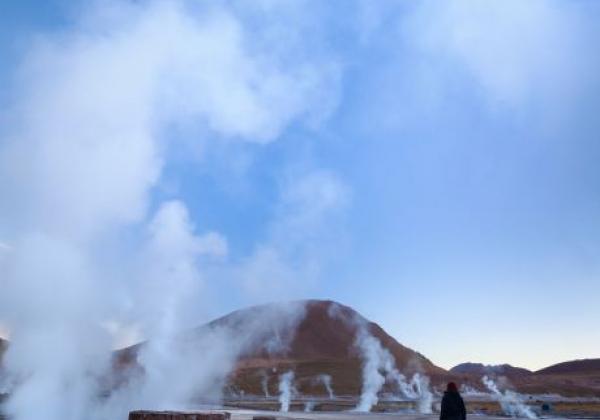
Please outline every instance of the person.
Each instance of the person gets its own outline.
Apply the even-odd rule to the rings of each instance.
[[[463,400],[458,390],[457,385],[453,382],[447,383],[447,389],[442,399],[440,415],[440,420],[466,420],[466,408]]]

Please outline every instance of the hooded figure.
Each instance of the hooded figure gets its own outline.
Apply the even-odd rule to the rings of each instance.
[[[453,382],[447,384],[447,389],[444,394],[441,405],[440,420],[466,420],[466,410],[464,402],[458,391],[457,385]]]

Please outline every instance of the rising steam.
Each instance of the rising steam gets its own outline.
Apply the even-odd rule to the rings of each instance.
[[[262,371],[261,374],[261,387],[265,398],[270,398],[270,395],[268,387],[268,381],[269,379],[267,373],[264,371]]]
[[[177,149],[191,156],[216,141],[262,143],[274,141],[291,122],[315,124],[327,115],[335,102],[329,95],[337,82],[337,66],[294,52],[295,47],[274,39],[267,25],[264,31],[248,31],[243,14],[218,6],[205,7],[184,1],[115,2],[108,0],[92,4],[68,29],[54,35],[38,36],[25,55],[15,79],[11,122],[3,127],[0,140],[1,281],[0,320],[10,331],[11,344],[4,358],[6,373],[12,383],[6,409],[14,420],[63,420],[124,418],[129,407],[173,407],[200,395],[218,399],[220,387],[240,352],[251,343],[250,336],[225,326],[202,332],[192,344],[178,340],[178,331],[209,317],[203,310],[211,292],[210,268],[221,267],[229,253],[225,236],[198,227],[175,188],[166,193],[164,173]],[[131,344],[145,338],[153,339],[135,355],[140,369],[115,389],[109,388],[113,347]],[[284,278],[270,274],[291,272],[284,257],[270,251],[275,247],[267,242],[243,262],[255,278]],[[246,270],[227,269],[236,284],[244,284]],[[303,195],[289,205],[295,209],[310,196],[310,189],[302,185]],[[288,239],[284,214],[276,234]],[[250,325],[248,331],[262,331],[260,325]],[[198,363],[198,351],[206,356]]]
[[[511,390],[500,391],[496,383],[490,378],[485,375],[482,379],[483,384],[488,388],[492,395],[499,403],[504,413],[512,417],[517,417],[533,419],[537,419],[537,416],[530,407],[525,404],[523,396]]]
[[[360,350],[363,357],[362,375],[363,379],[362,390],[359,402],[355,410],[361,412],[369,412],[379,401],[378,395],[384,384],[388,381],[394,383],[402,396],[416,401],[418,411],[423,414],[428,414],[432,412],[432,405],[433,397],[429,387],[429,378],[417,372],[408,383],[405,376],[396,369],[394,357],[388,350],[382,347],[381,342],[370,334],[363,322],[360,322],[355,343]]]
[[[335,397],[332,386],[332,379],[330,375],[325,374],[321,374],[317,376],[318,381],[320,381],[324,386],[325,387],[328,394],[329,399],[334,399]]]
[[[306,401],[304,407],[304,412],[308,413],[313,411],[315,406],[315,402],[313,401]]]
[[[279,392],[280,412],[288,412],[290,407],[291,399],[295,391],[294,387],[293,382],[295,375],[293,371],[289,371],[279,376],[281,377],[278,386]]]

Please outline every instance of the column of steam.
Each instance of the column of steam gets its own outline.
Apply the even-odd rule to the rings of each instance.
[[[414,375],[410,383],[406,382],[406,377],[397,370],[394,359],[390,352],[382,346],[380,341],[367,332],[365,328],[361,328],[357,337],[356,345],[360,348],[363,356],[363,387],[359,403],[354,410],[368,413],[374,405],[378,403],[378,393],[388,379],[396,383],[402,395],[411,399],[417,400],[417,411],[422,414],[430,414],[432,410],[432,395],[429,389],[429,378],[418,373]],[[380,371],[387,372],[387,378],[382,375]]]
[[[364,327],[359,330],[357,337],[356,344],[361,351],[363,356],[362,377],[363,377],[362,390],[359,402],[355,410],[361,412],[369,412],[374,405],[378,403],[378,393],[385,382],[385,378],[380,374],[380,367],[383,365],[382,360],[384,353],[379,341],[368,333]]]
[[[321,374],[318,376],[318,380],[322,382],[325,387],[329,397],[329,399],[334,399],[335,397],[331,384],[332,379],[330,375],[325,374]]]
[[[265,396],[265,398],[270,398],[270,396],[268,388],[268,377],[266,373],[264,371],[263,374],[261,381],[261,384],[263,392]]]
[[[433,396],[429,388],[429,378],[418,373],[416,373],[413,377],[411,381],[415,388],[417,392],[418,398],[418,404],[417,408],[420,414],[431,414],[433,410],[432,411]]]
[[[504,413],[513,417],[525,417],[531,419],[537,419],[537,416],[530,407],[527,406],[523,401],[523,397],[518,393],[508,390],[503,393],[499,390],[495,382],[486,376],[482,378],[483,385],[484,384],[492,394],[492,395],[499,403]]]
[[[293,387],[292,383],[294,379],[295,375],[293,371],[289,371],[281,375],[280,374],[279,388],[280,396],[279,394],[280,410],[282,412],[288,412],[289,410],[292,395]]]

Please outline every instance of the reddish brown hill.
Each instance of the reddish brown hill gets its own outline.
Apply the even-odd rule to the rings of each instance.
[[[593,375],[591,374],[600,375],[600,359],[580,359],[556,364],[537,371],[534,373],[541,375]]]
[[[276,393],[277,376],[280,372],[291,369],[296,373],[297,385],[302,392],[314,394],[324,392],[322,385],[314,385],[314,378],[323,373],[332,377],[334,391],[339,394],[356,394],[360,393],[362,358],[355,345],[356,336],[360,324],[365,325],[369,332],[381,342],[383,347],[387,348],[394,357],[399,369],[409,375],[419,371],[435,378],[447,375],[446,371],[436,366],[421,354],[400,344],[378,325],[367,320],[351,308],[331,301],[320,301],[312,300],[304,302],[306,313],[297,326],[295,334],[291,339],[287,352],[280,354],[269,354],[260,348],[243,355],[230,381],[234,389],[242,390],[246,393],[258,394],[262,393],[261,382],[266,375],[271,393]],[[228,322],[228,315],[217,322]]]
[[[314,382],[316,377],[323,374],[331,376],[335,393],[343,394],[356,394],[360,393],[362,359],[355,344],[358,328],[366,328],[394,357],[398,368],[408,375],[419,371],[435,378],[447,375],[446,371],[436,366],[421,354],[400,344],[378,325],[367,320],[351,308],[331,301],[310,300],[293,302],[284,305],[280,304],[263,305],[236,311],[183,335],[203,335],[206,331],[223,327],[233,330],[235,336],[244,335],[247,342],[251,343],[240,356],[237,367],[230,377],[229,383],[231,391],[255,394],[263,394],[262,382],[266,376],[270,393],[276,393],[279,373],[292,369],[296,375],[296,384],[302,392],[324,393],[323,385]],[[131,365],[141,344],[117,352],[116,364],[122,368]],[[256,331],[256,337],[249,337],[249,332]]]
[[[395,358],[399,368],[410,373],[418,371],[430,374],[442,374],[447,372],[436,366],[429,360],[419,353],[400,344],[377,324],[368,321],[351,308],[331,301],[323,301],[312,300],[300,302],[304,305],[305,312],[292,335],[291,340],[284,352],[267,353],[264,348],[257,348],[243,355],[242,360],[248,361],[254,359],[283,359],[296,361],[333,360],[340,361],[357,359],[361,357],[356,348],[355,341],[359,323],[364,323],[371,334],[380,340],[383,346],[389,350]],[[230,324],[233,318],[242,317],[252,317],[256,307],[231,314],[211,323],[212,325],[221,324]]]

